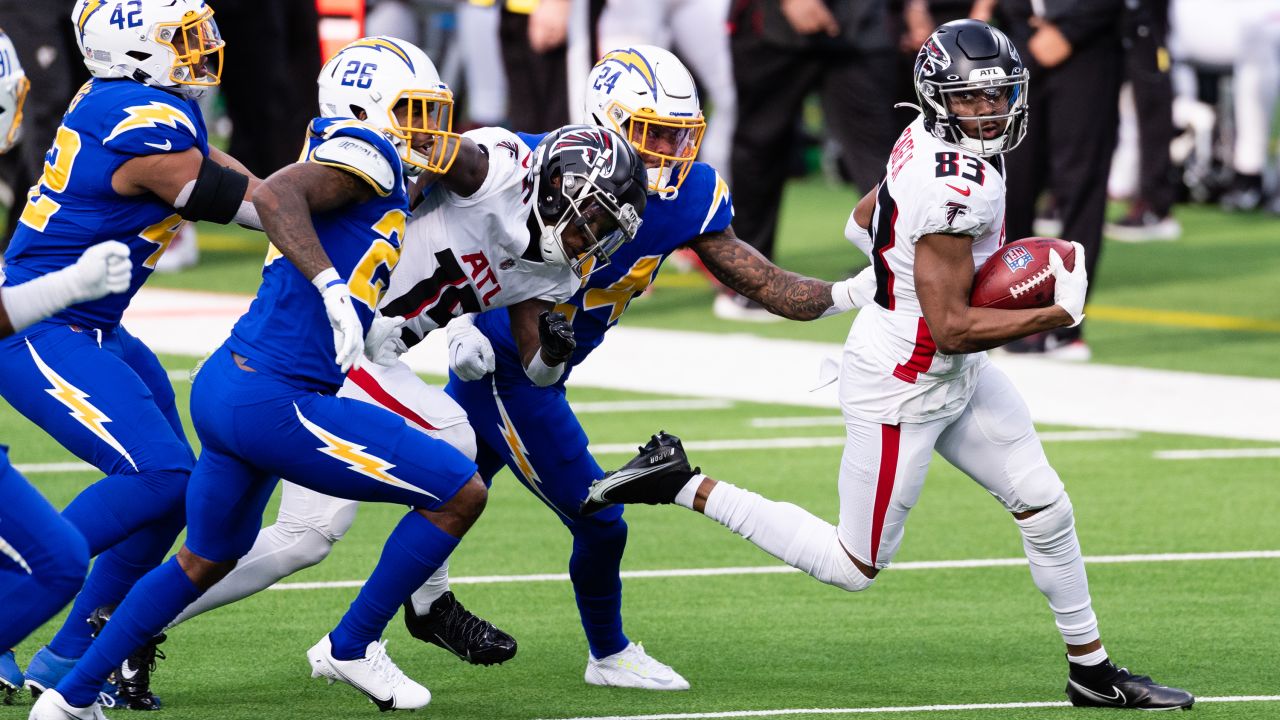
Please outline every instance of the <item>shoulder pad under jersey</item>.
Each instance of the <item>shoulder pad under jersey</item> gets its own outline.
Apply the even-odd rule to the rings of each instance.
[[[326,140],[318,145],[312,150],[309,161],[337,168],[351,173],[369,183],[379,195],[384,197],[390,195],[396,187],[396,170],[382,152],[369,142],[353,137],[340,135]]]

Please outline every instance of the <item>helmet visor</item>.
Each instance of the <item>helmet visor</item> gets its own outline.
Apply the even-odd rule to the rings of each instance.
[[[685,117],[663,116],[647,110],[630,112],[628,135],[630,141],[640,154],[649,169],[659,171],[649,176],[657,177],[657,181],[651,181],[648,189],[653,192],[669,192],[678,189],[685,179],[698,152],[706,129],[706,123],[703,117]]]
[[[174,60],[169,79],[177,85],[205,86],[217,86],[221,81],[224,43],[213,17],[213,10],[207,6],[200,12],[190,11],[179,22],[155,24],[155,40],[171,47],[174,53]]]
[[[406,142],[401,159],[414,166],[438,174],[445,174],[453,164],[460,146],[460,136],[452,131],[452,118],[453,100],[452,93],[446,89],[422,90],[403,90],[390,110],[392,131]]]
[[[980,82],[964,81],[945,83],[925,83],[926,94],[936,95],[936,103],[944,111],[955,140],[986,155],[1010,150],[1020,140],[1021,128],[1026,112],[1027,77],[1024,71],[1023,75]]]

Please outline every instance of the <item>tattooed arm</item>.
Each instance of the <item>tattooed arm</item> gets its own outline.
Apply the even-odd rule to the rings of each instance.
[[[719,281],[732,290],[758,303],[774,314],[793,320],[811,320],[822,316],[833,307],[833,283],[808,277],[779,268],[754,248],[734,235],[731,226],[722,231],[704,234],[689,243],[707,268]]]
[[[370,199],[374,193],[370,185],[348,172],[316,163],[297,163],[285,167],[264,180],[252,197],[269,241],[307,278],[311,279],[333,265],[320,243],[311,218],[313,213],[321,213]]]

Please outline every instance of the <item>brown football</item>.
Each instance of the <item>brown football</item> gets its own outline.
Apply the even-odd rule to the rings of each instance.
[[[1074,245],[1061,239],[1031,237],[1006,244],[990,257],[977,272],[973,284],[970,301],[970,306],[1000,309],[1021,309],[1047,307],[1053,304],[1055,281],[1049,262],[1049,249],[1056,249],[1067,270],[1074,270]]]

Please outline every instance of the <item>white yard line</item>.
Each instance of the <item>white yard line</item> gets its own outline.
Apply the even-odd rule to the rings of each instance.
[[[1280,559],[1280,550],[1115,555],[1107,556],[1090,556],[1085,558],[1086,564],[1129,564],[1136,563]],[[620,572],[622,578],[639,579],[786,574],[800,571],[785,565],[696,568],[627,571]],[[893,570],[946,570],[1026,566],[1026,558],[993,558],[960,560],[903,562],[892,565]],[[570,580],[568,573],[547,573],[542,574],[474,576],[450,577],[450,584],[497,584],[543,582],[566,582]],[[271,586],[270,590],[306,590],[362,587],[363,581],[358,580],[282,583]]]
[[[565,720],[705,720],[720,718],[741,718],[828,715],[851,715],[919,712],[960,712],[980,710],[1001,710],[1070,707],[1070,703],[1063,701],[1045,702],[982,703],[968,704],[946,704],[911,706],[895,706],[848,708],[797,708],[770,710],[749,710],[694,713],[681,713],[599,716],[585,716],[560,719]],[[1196,703],[1280,702],[1280,695],[1196,697]]]
[[[1153,454],[1156,459],[1168,460],[1232,459],[1247,458],[1275,458],[1280,457],[1280,448],[1236,448],[1230,449],[1178,450],[1158,451]]]
[[[750,426],[756,428],[795,428],[810,427],[843,426],[845,421],[841,415],[827,415],[823,416],[791,417],[760,417],[752,418],[749,422]]]
[[[90,472],[101,473],[97,468],[87,463],[76,461],[66,462],[32,463],[17,464],[13,466],[17,471],[25,475],[52,473],[75,472]]]

